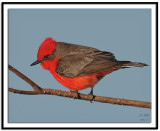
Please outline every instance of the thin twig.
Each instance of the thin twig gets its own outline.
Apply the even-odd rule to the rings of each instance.
[[[40,88],[40,87],[31,80],[25,76],[17,70],[11,66],[9,64],[9,70],[11,70],[13,72],[28,83],[33,87],[34,91],[29,91],[19,90],[11,88],[7,89],[11,92],[14,93],[23,94],[34,95],[43,94],[54,95],[61,96],[65,97],[78,99],[90,101],[92,100],[92,96],[90,95],[82,94],[80,93],[78,98],[77,93],[72,92],[64,91],[53,89]],[[114,104],[125,105],[129,106],[133,106],[147,108],[151,108],[151,104],[152,103],[148,102],[133,100],[122,99],[109,97],[98,96],[94,96],[94,101],[98,102]]]

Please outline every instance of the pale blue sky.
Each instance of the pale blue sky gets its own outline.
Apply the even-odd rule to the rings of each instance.
[[[69,90],[57,82],[48,71],[43,70],[41,66],[39,65],[31,67],[30,64],[36,60],[39,46],[46,37],[51,37],[57,41],[72,43],[93,47],[105,51],[113,52],[118,60],[127,60],[135,62],[143,62],[149,65],[149,66],[142,68],[131,68],[118,70],[104,77],[94,88],[94,95],[145,101],[151,101],[151,9],[9,9],[9,64],[11,65],[27,76],[41,87],[46,88],[50,88],[69,91]],[[14,94],[9,92],[9,122],[87,122],[151,122],[151,111],[150,109],[126,106],[115,105],[95,102],[91,103],[87,101],[77,100],[57,96],[45,95],[26,95]],[[33,90],[28,84],[11,72],[9,70],[9,87],[25,90]],[[90,88],[82,91],[80,92],[89,94]],[[143,117],[143,114],[148,114],[147,118]]]

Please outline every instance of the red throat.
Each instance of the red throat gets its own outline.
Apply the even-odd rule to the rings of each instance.
[[[41,63],[41,67],[42,66],[44,70],[48,70],[52,61],[46,60],[48,61],[44,61]]]
[[[53,39],[49,37],[45,39],[40,46],[37,54],[37,60],[39,60],[40,61],[43,57],[47,55],[51,55],[53,53],[57,42]],[[50,61],[43,61],[41,64],[44,69],[48,69],[50,64]]]

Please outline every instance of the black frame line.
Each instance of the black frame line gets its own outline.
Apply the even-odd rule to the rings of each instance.
[[[2,4],[154,4],[158,5],[158,2],[2,2]]]
[[[80,130],[85,129],[89,130],[106,129],[125,129],[123,130],[130,129],[158,129],[158,2],[2,2],[1,5],[1,41],[1,73],[2,86],[1,95],[1,117],[1,129],[18,129],[16,130],[23,129],[36,129],[40,130],[49,129],[57,129],[76,130],[74,129]],[[156,24],[155,22],[156,30],[156,47],[155,51],[156,55],[156,68],[155,66],[156,72],[156,80],[155,78],[156,86],[156,112],[155,110],[156,116],[156,127],[112,127],[114,128],[108,127],[72,127],[52,127],[32,127],[4,127],[4,108],[3,110],[4,104],[3,100],[4,96],[3,92],[4,90],[4,77],[3,79],[4,73],[4,65],[3,67],[4,59],[4,33],[3,35],[4,29],[4,5],[7,4],[130,4],[151,4],[155,5],[156,9],[156,14],[155,18]]]

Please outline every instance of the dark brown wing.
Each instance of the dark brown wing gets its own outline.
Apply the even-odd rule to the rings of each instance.
[[[109,52],[96,51],[92,54],[82,54],[70,55],[63,57],[59,60],[57,64],[56,73],[62,76],[67,77],[73,77],[88,74],[97,72],[102,71],[109,68],[116,66],[118,62],[116,61],[114,56],[113,54]]]
[[[82,71],[84,67],[90,63],[93,59],[89,57],[85,57],[84,55],[69,55],[64,57],[63,57],[59,60],[57,64],[56,73],[62,76],[69,77],[73,77],[78,75],[80,71]]]

